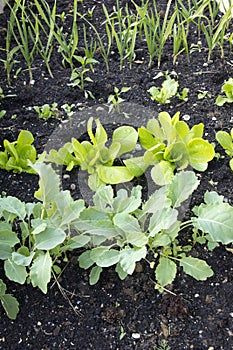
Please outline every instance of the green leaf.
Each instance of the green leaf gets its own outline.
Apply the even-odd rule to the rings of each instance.
[[[87,269],[93,265],[94,263],[94,262],[91,258],[90,256],[91,252],[91,250],[87,250],[83,252],[78,258],[79,266],[82,268]]]
[[[111,209],[113,200],[113,194],[114,196],[113,190],[111,186],[105,186],[103,185],[99,187],[93,197],[93,202],[94,204],[97,208],[105,211],[107,209]]]
[[[94,260],[97,265],[101,267],[108,267],[114,265],[118,263],[120,257],[120,253],[118,250],[112,249],[108,249],[108,248],[101,252],[95,252],[95,255],[92,254],[94,250],[95,250],[102,247],[96,247],[98,248],[94,248],[91,252],[91,254],[90,256],[92,260]]]
[[[103,271],[102,267],[98,266],[94,266],[91,270],[89,278],[90,285],[93,285],[97,283],[100,277],[101,272]]]
[[[5,222],[0,222],[0,242],[1,244],[5,244],[11,247],[14,247],[17,243],[21,242],[20,241],[17,236],[17,234],[11,230],[11,225]]]
[[[4,261],[4,268],[6,276],[11,280],[20,284],[24,284],[26,280],[27,274],[26,268],[24,266],[20,266],[16,264],[15,263],[13,260],[9,259]]]
[[[10,196],[7,197],[3,198],[0,198],[0,213],[4,211],[14,214],[20,218],[22,220],[26,217],[25,203],[21,202],[18,198]]]
[[[44,253],[40,251],[40,254],[34,259],[30,272],[30,277],[33,287],[34,287],[38,286],[41,290],[42,292],[46,294],[47,292],[47,286],[51,278],[52,259],[51,258],[49,252]]]
[[[122,126],[114,130],[112,137],[112,142],[115,142],[120,143],[121,147],[118,153],[118,157],[123,154],[127,152],[129,152],[135,149],[138,137],[138,133],[137,132],[133,127],[129,126]]]
[[[34,196],[45,204],[48,205],[52,202],[53,202],[57,195],[59,194],[60,190],[60,178],[52,168],[53,167],[49,164],[40,163],[36,163],[30,166],[38,173],[40,178],[39,181],[39,189],[35,192]]]
[[[124,280],[127,276],[128,275],[127,272],[124,271],[120,264],[121,263],[117,263],[115,270],[116,271],[118,275],[121,280]]]
[[[144,246],[141,248],[131,248],[127,246],[120,252],[120,260],[119,262],[122,268],[126,273],[131,275],[134,271],[135,270],[136,262],[146,257],[147,251],[146,247]]]
[[[201,163],[205,163],[210,161],[214,158],[215,154],[214,147],[207,141],[199,138],[195,138],[188,142],[187,147],[189,154],[190,163],[196,170],[195,166]]]
[[[128,196],[128,192],[124,189],[121,189],[117,191],[117,196],[114,198],[113,203],[113,207],[115,212],[117,213],[122,212],[127,213],[131,213],[138,209],[141,204],[142,199],[141,201],[142,191],[141,186],[137,186],[132,188],[130,196]]]
[[[0,243],[0,258],[1,260],[5,260],[11,257],[12,253],[12,251],[10,245],[4,243]]]
[[[99,165],[97,169],[97,171],[98,175],[103,182],[107,184],[117,184],[122,183],[133,180],[133,176],[129,170],[124,166],[114,166],[108,167],[110,166]]]
[[[219,203],[214,202],[214,203],[208,205],[202,204],[198,207],[197,218],[193,218],[193,226],[198,229],[202,230],[204,232],[209,234],[213,241],[220,242],[224,244],[228,244],[233,242],[233,207],[226,203]]]
[[[30,265],[33,258],[35,254],[34,252],[31,252],[28,256],[21,254],[17,252],[13,252],[12,254],[12,258],[13,262],[17,265],[28,266]]]
[[[175,209],[169,207],[167,208],[160,207],[153,214],[150,219],[149,227],[150,237],[154,237],[156,234],[162,230],[168,229],[177,221],[178,211]]]
[[[174,262],[168,258],[161,256],[160,255],[159,263],[156,268],[155,272],[156,280],[159,285],[163,287],[167,285],[172,283],[175,278],[177,271],[177,267],[175,263],[176,262]]]
[[[172,181],[168,186],[168,192],[169,190],[168,196],[172,201],[172,206],[176,208],[180,206],[183,202],[189,198],[189,197],[198,186],[199,184],[197,177],[194,172],[190,171],[181,171],[176,174],[172,180]]]
[[[134,158],[130,158],[123,161],[126,167],[132,175],[134,177],[139,177],[144,174],[144,173],[148,167],[148,163],[147,165],[144,161],[144,157],[138,157]]]
[[[66,238],[66,234],[62,229],[54,227],[47,227],[43,232],[39,233],[34,236],[35,242],[35,246],[37,249],[44,250],[49,250],[54,248],[58,245],[62,243],[65,239]]]
[[[15,320],[19,311],[19,304],[16,298],[14,297],[10,294],[6,294],[1,296],[0,297],[2,305],[4,308],[8,317],[13,320]]]
[[[190,257],[182,257],[180,260],[180,266],[183,267],[184,272],[189,275],[190,275],[197,280],[205,280],[209,277],[213,276],[213,272],[209,265],[204,261],[196,258]]]
[[[34,138],[31,132],[26,130],[22,130],[19,134],[17,140],[17,145],[20,149],[21,148],[25,145],[27,144],[30,145],[34,142]]]
[[[162,186],[171,182],[174,176],[174,167],[170,162],[166,161],[161,161],[152,168],[151,172],[151,176],[154,182],[158,185]]]
[[[218,131],[216,134],[216,138],[217,140],[224,149],[229,151],[232,152],[232,157],[233,155],[233,141],[231,135],[224,131]]]

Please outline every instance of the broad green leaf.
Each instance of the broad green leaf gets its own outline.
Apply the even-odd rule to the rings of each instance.
[[[190,129],[189,128],[188,124],[184,121],[178,121],[175,125],[176,132],[178,133],[179,137],[183,140],[189,132]]]
[[[130,181],[133,179],[133,176],[128,169],[124,166],[110,166],[112,167],[100,165],[97,168],[97,172],[100,178],[104,183],[109,184],[116,184],[125,182]]]
[[[187,145],[188,152],[189,154],[190,163],[195,169],[195,165],[198,164],[207,162],[211,161],[214,157],[215,153],[214,148],[208,141],[198,138],[193,138]]]
[[[1,296],[0,297],[2,305],[5,310],[7,315],[10,319],[15,320],[19,311],[19,304],[16,298],[14,297],[10,294],[6,294]]]
[[[97,283],[100,277],[100,275],[103,270],[100,266],[94,266],[91,271],[90,273],[89,280],[90,285],[93,285]]]
[[[18,198],[10,196],[7,197],[3,198],[0,198],[0,213],[4,211],[14,214],[20,218],[22,220],[26,217],[25,203],[21,202]]]
[[[158,120],[153,118],[154,119],[150,119],[147,124],[147,130],[153,135],[155,140],[157,140],[157,142],[161,142],[163,141],[165,136],[163,131],[159,124]],[[149,146],[148,148],[150,148]]]
[[[160,112],[158,117],[166,139],[167,141],[167,146],[168,146],[175,141],[176,137],[176,130],[174,126],[172,125],[172,121],[170,115],[166,112]]]
[[[39,233],[34,236],[35,242],[35,246],[37,249],[44,250],[49,250],[54,248],[58,245],[62,243],[65,239],[66,238],[66,234],[62,229],[54,227],[47,227],[43,232]]]
[[[20,266],[14,263],[13,260],[9,259],[4,261],[4,268],[6,276],[11,280],[20,284],[24,284],[26,280],[27,274],[26,268],[24,266]]]
[[[107,186],[101,185],[96,192],[93,197],[93,202],[94,204],[97,208],[105,211],[106,210],[111,209],[114,195],[113,190],[111,186]]]
[[[204,232],[209,234],[213,241],[220,242],[224,244],[228,244],[233,242],[233,207],[226,203],[219,203],[214,202],[214,203],[208,205],[202,204],[199,206],[197,214],[198,216],[197,218],[193,218],[193,226],[198,229],[202,230]]]
[[[30,145],[34,142],[34,138],[31,132],[26,130],[22,130],[19,134],[17,140],[17,146],[20,148],[24,146],[25,144],[29,144]]]
[[[194,172],[190,171],[181,171],[176,174],[172,180],[170,184],[168,184],[168,192],[169,190],[168,197],[171,199],[173,208],[174,207],[179,207],[184,201],[188,199],[190,195],[194,192],[194,190],[198,187],[199,183],[198,179]]]
[[[157,143],[155,139],[151,133],[146,129],[144,128],[146,127],[142,127],[138,129],[138,133],[140,141],[140,143],[145,149],[149,149],[153,147]]]
[[[90,238],[89,236],[81,235],[82,234],[73,237],[66,243],[65,248],[66,250],[66,248],[70,250],[71,250],[83,247],[83,246],[87,245],[90,240]]]
[[[164,159],[172,163],[174,163],[174,166],[179,169],[183,169],[187,167],[188,166],[189,158],[188,151],[185,144],[182,142],[178,141],[173,143],[165,149],[164,154]]]
[[[9,245],[5,243],[0,243],[0,258],[1,260],[5,260],[10,258],[12,254],[12,251],[10,245]]]
[[[51,278],[52,260],[48,251],[45,253],[41,252],[40,253],[34,260],[32,266],[30,270],[30,277],[33,287],[39,287],[43,293],[47,294],[47,286]]]
[[[217,192],[213,191],[206,191],[204,195],[204,200],[206,204],[217,203],[215,202],[219,203],[222,203],[224,200],[224,196],[218,194]]]
[[[143,246],[147,244],[148,240],[144,232],[143,233],[137,219],[131,215],[124,212],[123,213],[119,213],[114,216],[113,220],[114,224],[122,230],[124,234],[124,236],[127,242],[135,246],[139,247]]]
[[[20,242],[20,241],[18,238],[16,233],[11,230],[11,225],[5,222],[0,222],[0,243],[2,244],[6,244],[10,246],[10,247],[14,247],[16,244]]]
[[[144,246],[141,248],[131,248],[127,246],[120,252],[120,260],[119,262],[122,268],[126,273],[131,275],[134,271],[135,270],[136,262],[137,262],[146,257],[147,251],[146,247]]]
[[[133,127],[129,126],[121,126],[114,130],[112,137],[112,142],[115,142],[120,143],[121,147],[118,153],[118,157],[119,156],[127,152],[129,152],[133,150],[136,146],[137,141],[138,137],[138,133],[137,132]]]
[[[121,266],[120,263],[117,263],[115,270],[116,271],[118,275],[121,280],[124,280],[127,276],[128,275],[127,272],[124,271]]]
[[[104,128],[98,119],[96,119],[95,124],[96,122],[96,126],[95,139],[98,146],[100,145],[100,146],[105,144],[107,142],[108,138],[107,134]]]
[[[156,211],[153,214],[150,219],[149,227],[150,237],[154,237],[156,234],[162,230],[168,229],[177,221],[178,211],[175,209],[169,207],[167,208],[160,208]]]
[[[216,138],[217,140],[220,144],[225,150],[230,150],[232,153],[233,156],[233,141],[231,135],[224,131],[218,131],[216,134]]]
[[[78,258],[79,266],[82,268],[87,269],[93,265],[94,263],[94,262],[91,258],[90,256],[91,252],[91,250],[87,250],[83,252]]]
[[[180,266],[183,267],[184,272],[197,280],[205,280],[209,277],[213,276],[213,272],[209,265],[204,261],[196,258],[190,257],[182,257],[180,260]]]
[[[137,186],[132,188],[130,196],[128,196],[128,192],[124,189],[121,189],[117,191],[117,196],[114,198],[113,203],[113,207],[115,212],[117,213],[122,212],[127,213],[131,213],[138,209],[141,204],[141,198],[142,194],[141,189],[142,191],[141,186]]]
[[[174,167],[170,162],[166,161],[161,161],[152,168],[151,172],[151,176],[154,182],[158,185],[162,186],[170,183],[172,180],[174,176]]]
[[[4,280],[0,279],[0,297],[5,294],[6,290],[6,284],[2,281]]]
[[[144,157],[143,156],[141,157],[130,158],[123,161],[126,167],[132,175],[134,177],[139,177],[144,174],[144,173],[148,167],[148,163],[147,165],[144,161]]]
[[[52,168],[53,167],[49,164],[40,163],[36,163],[30,166],[38,173],[40,178],[39,181],[39,189],[35,192],[34,197],[43,202],[45,205],[49,205],[52,201],[53,202],[57,195],[59,194],[60,190],[59,185],[60,187],[60,181],[59,177],[56,173]]]
[[[91,255],[91,259],[95,260],[95,262],[98,266],[103,267],[108,267],[114,265],[118,263],[120,257],[120,253],[118,250],[112,249],[108,249],[100,253],[98,257],[96,255],[94,259],[91,253],[90,257]]]
[[[157,283],[161,286],[164,287],[167,285],[172,283],[175,278],[177,271],[177,267],[175,262],[166,257],[160,256],[159,263],[156,268],[155,273]]]
[[[29,266],[30,265],[35,254],[34,252],[31,252],[29,256],[24,255],[17,252],[13,252],[12,254],[12,258],[13,262],[17,265],[25,266]]]

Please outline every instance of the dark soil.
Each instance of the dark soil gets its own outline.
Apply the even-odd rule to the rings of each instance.
[[[17,297],[20,304],[20,312],[15,322],[9,320],[1,308],[0,341],[0,349],[88,349],[104,350],[153,349],[165,338],[172,350],[185,349],[204,350],[233,349],[233,280],[232,276],[233,270],[232,254],[223,247],[216,248],[213,252],[205,251],[196,246],[192,255],[205,258],[214,271],[214,276],[204,282],[200,282],[180,272],[171,288],[171,293],[160,294],[154,289],[153,272],[145,262],[139,263],[134,274],[121,282],[113,269],[106,269],[97,285],[91,287],[88,283],[88,273],[78,267],[77,257],[71,255],[69,263],[60,262],[64,270],[58,282],[51,281],[47,296],[30,285],[22,286],[7,281],[8,291]],[[144,116],[136,118],[135,122],[145,125],[148,118],[148,109],[155,116],[163,110],[173,114],[180,110],[182,119],[185,114],[191,116],[188,122],[190,126],[201,122],[205,123],[205,136],[210,142],[215,141],[215,132],[219,130],[229,130],[233,125],[233,111],[230,103],[218,108],[215,104],[215,100],[225,80],[233,76],[233,55],[226,46],[224,59],[216,48],[208,62],[204,43],[201,52],[193,52],[188,59],[184,54],[180,55],[174,67],[172,61],[172,48],[168,45],[165,49],[160,68],[162,72],[176,70],[180,88],[186,87],[190,89],[188,102],[184,103],[177,99],[172,99],[170,104],[162,106],[152,101],[147,91],[153,85],[160,86],[161,80],[153,80],[158,71],[156,59],[149,69],[144,42],[137,49],[137,56],[131,70],[126,60],[123,70],[119,71],[119,60],[116,51],[111,53],[108,73],[101,55],[97,53],[95,58],[99,61],[91,75],[93,82],[86,85],[96,99],[86,99],[79,89],[68,86],[71,70],[62,68],[61,56],[53,54],[51,63],[54,79],[50,77],[42,60],[37,58],[33,67],[34,84],[29,84],[29,75],[22,57],[18,57],[22,70],[17,79],[13,79],[10,87],[7,81],[3,63],[0,67],[0,83],[5,95],[13,93],[17,96],[2,99],[1,109],[7,110],[6,116],[0,120],[0,148],[4,138],[14,141],[22,129],[30,130],[35,138],[35,146],[39,154],[44,150],[53,132],[66,123],[67,119],[62,113],[61,105],[74,103],[77,113],[81,108],[90,107],[94,109],[105,103],[115,87],[130,86],[131,90],[123,95],[127,102],[146,109]],[[229,159],[224,157],[212,161],[205,173],[200,174],[201,184],[190,202],[190,206],[201,203],[205,190],[215,190],[226,198],[229,203],[233,205],[232,181],[233,175],[228,165]],[[32,200],[34,191],[37,187],[37,177],[23,173],[17,174],[0,170],[0,191],[27,201]],[[32,107],[57,102],[60,113],[57,119],[40,120]],[[79,9],[83,13],[95,5],[93,22],[101,32],[102,28],[99,24],[104,20],[101,3],[93,0],[84,0]],[[5,10],[4,14],[0,15],[0,55],[4,58],[6,27],[9,11]],[[69,179],[63,181],[63,186],[71,189],[72,194],[77,197],[78,193],[73,184],[75,176],[71,174]],[[57,12],[68,11],[72,8],[70,1],[66,0],[57,4]],[[199,91],[207,90],[212,96],[201,100],[196,99]],[[189,42],[196,43],[198,39],[194,31],[190,31]],[[129,122],[121,113],[118,123],[125,124]],[[111,13],[112,1],[108,0],[105,4]],[[217,145],[217,150],[221,156],[226,155]],[[80,38],[80,52],[82,52],[82,38]],[[0,272],[3,277],[3,268],[1,263]],[[126,1],[120,1],[121,6],[125,5]],[[76,113],[75,123],[80,114]],[[135,123],[132,116],[130,123]],[[11,118],[16,113],[16,119]]]

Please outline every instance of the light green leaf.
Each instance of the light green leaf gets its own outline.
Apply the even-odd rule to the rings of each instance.
[[[129,126],[121,126],[114,130],[112,137],[112,142],[120,143],[121,147],[118,153],[118,157],[124,153],[132,151],[136,146],[137,141],[138,137],[138,133],[137,132],[133,127]]]
[[[113,203],[113,207],[115,212],[117,213],[122,212],[127,213],[131,213],[138,209],[141,204],[141,198],[142,194],[141,189],[142,191],[141,186],[137,186],[132,188],[130,196],[128,196],[128,192],[124,189],[121,189],[117,191],[117,196],[114,198]]]
[[[19,253],[17,252],[13,252],[12,254],[12,258],[13,262],[17,265],[28,266],[30,265],[33,258],[35,254],[34,252],[31,252],[30,255],[27,256]]]
[[[198,217],[193,219],[193,226],[198,229],[202,230],[204,232],[209,234],[213,241],[222,242],[220,243],[227,244],[233,242],[233,207],[226,203],[215,203],[217,202],[207,205],[203,204],[199,206],[198,211]]]
[[[116,264],[117,263],[118,263],[120,257],[120,253],[118,250],[112,249],[106,249],[106,250],[99,254],[98,257],[95,254],[95,259],[92,255],[92,254],[90,255],[91,259],[95,260],[96,264],[101,267],[108,267]]]
[[[33,287],[39,287],[43,293],[47,294],[47,286],[51,278],[52,260],[48,251],[45,253],[41,252],[40,253],[37,257],[33,262],[30,272],[30,277]]]
[[[52,168],[53,167],[49,164],[40,163],[36,163],[30,166],[38,173],[40,178],[39,181],[39,189],[35,192],[34,196],[39,200],[48,205],[52,202],[53,202],[57,195],[59,194],[60,190],[59,185],[60,187],[60,178]]]
[[[72,237],[67,243],[64,247],[70,250],[71,250],[83,247],[84,246],[90,241],[90,237],[88,236],[83,235],[79,235]]]
[[[11,225],[5,222],[0,222],[0,240],[1,244],[6,244],[10,246],[10,247],[14,247],[16,244],[20,242],[20,241],[17,236],[17,234],[11,230]]]
[[[130,181],[133,179],[133,176],[129,170],[124,166],[113,166],[109,167],[109,166],[100,165],[97,167],[97,171],[98,175],[103,182],[107,184],[117,184],[125,182]]]
[[[10,245],[4,243],[0,243],[0,258],[1,260],[5,260],[11,257],[12,253],[12,251]]]
[[[43,232],[39,233],[34,236],[35,242],[35,246],[37,249],[44,250],[49,250],[54,248],[65,240],[66,236],[65,232],[62,229],[54,227],[47,227]]]
[[[233,141],[231,135],[224,131],[218,131],[216,134],[216,138],[217,140],[224,149],[227,150],[231,151],[233,156]]]
[[[34,142],[34,138],[31,132],[27,130],[22,130],[19,134],[17,140],[17,146],[20,148],[24,146],[25,144],[29,144],[30,145]]]
[[[154,237],[156,234],[162,230],[168,229],[177,221],[178,211],[175,209],[169,207],[167,208],[160,208],[156,211],[153,214],[150,219],[149,227],[150,237]]]
[[[159,185],[162,186],[171,182],[174,176],[174,167],[170,162],[166,161],[161,161],[152,168],[151,172],[151,176],[154,182]]]
[[[130,158],[123,161],[126,167],[132,175],[134,177],[139,177],[144,174],[144,173],[148,167],[148,163],[147,165],[144,161],[144,157],[143,156],[141,157]]]
[[[111,186],[107,186],[101,185],[96,192],[93,197],[93,202],[94,204],[97,208],[105,211],[107,208],[107,210],[111,209],[113,200],[113,194],[114,196],[113,190]]]
[[[181,171],[176,174],[172,180],[172,182],[168,185],[168,189],[169,193],[168,196],[172,201],[172,206],[175,207],[179,207],[183,202],[189,198],[189,197],[197,187],[198,187],[199,183],[198,179],[194,172],[190,171]]]
[[[102,267],[98,266],[94,266],[91,271],[90,274],[89,278],[90,284],[91,285],[93,285],[97,283],[100,277],[101,272],[103,271]]]
[[[127,276],[128,275],[127,272],[124,271],[121,266],[120,263],[117,263],[115,270],[116,271],[118,275],[121,280],[124,280]]]
[[[180,260],[180,266],[183,267],[184,272],[197,280],[205,280],[209,277],[213,276],[213,272],[209,265],[204,261],[196,258],[190,257],[182,257]]]
[[[87,269],[93,265],[94,263],[94,262],[90,257],[91,251],[89,250],[87,250],[83,252],[78,258],[79,266],[82,268]]]
[[[126,273],[131,275],[134,271],[135,270],[136,262],[141,260],[141,259],[145,258],[146,254],[147,254],[147,250],[145,246],[139,249],[137,248],[131,248],[127,246],[120,252],[120,260],[119,262],[122,268]]]
[[[4,198],[0,198],[0,214],[3,210],[4,211],[14,214],[20,218],[22,220],[24,219],[26,215],[25,204],[18,199],[18,198],[10,196]]]
[[[10,294],[5,294],[0,297],[2,305],[4,308],[8,317],[13,320],[15,320],[19,311],[19,304],[16,298],[14,297]]]
[[[167,285],[172,283],[175,278],[177,271],[177,267],[175,263],[176,262],[174,262],[168,258],[161,256],[160,255],[159,263],[156,268],[155,272],[156,280],[160,286],[164,287]]]
[[[215,154],[214,147],[207,141],[200,138],[195,138],[188,142],[187,147],[189,155],[190,163],[196,170],[195,166],[199,164],[208,162],[212,160],[214,158]]]
[[[4,268],[6,276],[11,280],[20,284],[24,284],[26,280],[27,274],[26,268],[24,266],[20,266],[16,264],[10,259],[4,261]]]

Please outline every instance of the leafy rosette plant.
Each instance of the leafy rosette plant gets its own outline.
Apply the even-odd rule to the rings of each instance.
[[[218,131],[216,134],[216,138],[219,143],[225,151],[228,156],[232,158],[231,159],[229,163],[231,169],[233,172],[233,127],[230,132],[230,133],[225,132],[227,131]]]
[[[15,172],[20,172],[24,171],[30,173],[35,173],[35,171],[29,166],[28,161],[29,159],[33,164],[36,160],[37,153],[35,147],[31,144],[34,142],[34,138],[30,131],[22,130],[19,134],[17,140],[13,142],[9,142],[6,138],[3,143],[5,150],[2,152],[0,152],[0,168],[7,170],[12,170]]]
[[[157,286],[161,290],[175,279],[177,272],[177,265],[183,268],[184,272],[198,280],[205,280],[213,275],[211,267],[203,260],[191,256],[191,250],[196,242],[206,243],[209,249],[215,248],[219,243],[228,244],[233,241],[233,207],[223,201],[223,197],[214,192],[206,192],[205,197],[205,203],[193,209],[195,216],[183,223],[178,219],[179,209],[184,201],[190,196],[200,183],[193,171],[181,171],[175,175],[170,184],[164,186],[154,192],[146,202],[142,203],[140,186],[134,187],[129,195],[125,189],[119,190],[115,198],[111,186],[101,186],[94,195],[94,205],[88,208],[80,214],[79,219],[75,226],[77,230],[90,236],[90,240],[86,249],[78,258],[80,267],[87,269],[91,268],[90,273],[90,284],[95,284],[99,279],[101,273],[105,267],[114,266],[119,277],[122,279],[134,273],[136,262],[147,257],[149,252],[154,259],[150,262],[150,266],[155,269],[155,277]],[[189,238],[188,244],[180,244],[180,239],[183,230],[187,230],[188,226],[193,229],[193,246]]]
[[[147,166],[143,161],[142,157],[131,158],[126,160],[122,160],[122,165],[114,165],[114,161],[121,158],[121,156],[135,149],[137,143],[138,137],[137,131],[132,126],[122,126],[117,128],[113,131],[111,143],[108,148],[106,145],[109,139],[106,131],[98,119],[95,120],[96,130],[93,134],[93,118],[90,118],[87,125],[87,129],[90,141],[85,141],[79,142],[76,138],[72,138],[71,142],[66,143],[63,147],[58,150],[51,150],[47,158],[48,161],[54,162],[59,165],[63,164],[67,166],[67,170],[72,170],[74,166],[78,165],[83,170],[89,173],[88,183],[91,189],[95,191],[101,184],[116,184],[126,182],[131,180],[136,176],[141,176],[144,172]]]
[[[147,128],[143,127],[139,128],[138,132],[141,145],[146,149],[143,160],[147,164],[153,166],[151,173],[153,179],[157,184],[162,185],[169,183],[174,176],[174,170],[181,170],[187,168],[189,165],[196,170],[201,171],[207,170],[208,162],[212,160],[215,154],[214,148],[208,141],[203,139],[204,124],[202,123],[195,125],[190,129],[187,123],[179,120],[180,113],[178,112],[171,118],[167,112],[160,112],[158,118],[159,119],[150,119],[147,124]]]

